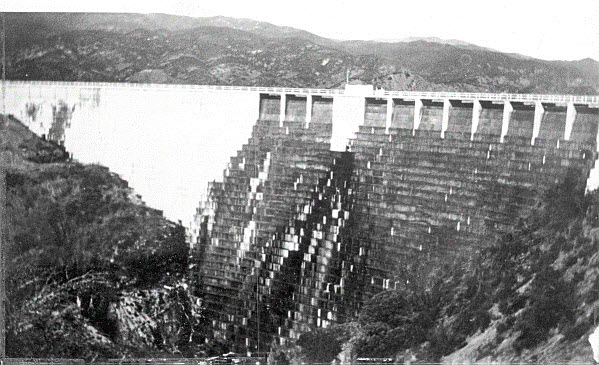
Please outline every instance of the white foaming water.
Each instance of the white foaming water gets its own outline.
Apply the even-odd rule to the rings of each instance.
[[[594,360],[599,363],[599,327],[597,327],[593,333],[589,336],[588,341],[590,342],[593,352]]]
[[[333,101],[333,124],[331,140],[331,150],[336,151],[345,151],[348,142],[358,130],[359,126],[364,123],[364,115],[365,109],[364,98],[359,96],[358,97],[350,96],[346,97],[336,97]]]
[[[187,89],[122,86],[40,85],[9,85],[7,89],[7,112],[20,119],[39,135],[47,134],[52,122],[52,106],[58,105],[61,101],[71,109],[75,108],[65,136],[65,146],[75,159],[83,163],[98,163],[108,167],[128,181],[131,187],[152,207],[163,210],[166,218],[189,222],[209,181],[222,180],[222,173],[229,160],[251,135],[251,130],[258,116],[259,93],[231,91],[202,91]],[[35,104],[40,108],[34,121],[26,112],[26,103]]]
[[[597,165],[597,161],[596,164],[594,168],[590,171],[590,175],[588,180],[587,181],[587,189],[590,190],[594,190],[598,188],[599,186],[599,168]]]

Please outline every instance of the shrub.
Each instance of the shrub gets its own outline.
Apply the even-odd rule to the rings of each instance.
[[[301,346],[304,353],[309,360],[316,363],[330,363],[341,351],[343,341],[348,339],[339,338],[337,331],[333,328],[324,329],[320,328],[303,334],[302,334],[296,343],[297,345]]]
[[[525,348],[530,348],[545,340],[550,330],[556,327],[562,322],[572,321],[576,311],[577,304],[573,286],[563,281],[559,272],[549,266],[537,274],[530,288],[528,305],[516,322],[515,329],[522,332],[514,344],[515,351],[520,351]]]

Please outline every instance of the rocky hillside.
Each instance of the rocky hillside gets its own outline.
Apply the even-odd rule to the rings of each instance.
[[[432,39],[397,42],[339,41],[324,38],[302,30],[249,20],[220,17],[196,18],[160,14],[8,13],[7,20],[8,77],[12,79],[176,83],[338,88],[344,85],[348,76],[352,83],[371,83],[389,90],[439,90],[537,93],[599,94],[599,62],[589,59],[574,62],[546,61],[491,50],[461,42],[448,42]]]
[[[573,172],[568,180],[548,191],[537,211],[517,222],[511,232],[500,238],[472,260],[469,267],[446,266],[429,269],[429,275],[414,274],[402,288],[380,293],[363,306],[358,321],[304,334],[297,343],[298,347],[274,350],[273,355],[282,360],[329,362],[336,358],[383,357],[394,358],[396,363],[412,362],[477,363],[555,363],[592,361],[592,352],[586,338],[598,324],[599,304],[599,250],[599,191],[584,194],[584,181],[577,181]],[[326,341],[332,345],[325,349],[320,345]]]
[[[146,206],[125,181],[102,166],[80,164],[69,159],[69,154],[60,146],[37,137],[13,117],[4,119],[0,146],[5,164],[9,245],[6,250],[7,293],[6,330],[7,357],[74,357],[88,360],[129,356],[180,356],[201,352],[192,344],[201,342],[197,328],[199,300],[187,292],[188,247],[183,227],[165,220],[160,212]]]

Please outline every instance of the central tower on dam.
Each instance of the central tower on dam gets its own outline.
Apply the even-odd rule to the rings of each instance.
[[[303,331],[353,319],[364,301],[380,291],[395,288],[418,263],[465,259],[488,243],[495,235],[507,232],[516,220],[533,209],[544,191],[573,173],[587,178],[597,158],[597,135],[599,119],[599,97],[486,94],[393,92],[375,91],[362,86],[339,95],[327,90],[300,90],[261,93],[259,100],[259,117],[248,140],[225,168],[223,182],[210,184],[208,195],[197,210],[194,249],[194,286],[204,301],[207,323],[215,337],[234,345],[232,351],[264,351],[274,342],[282,344],[297,338]]]

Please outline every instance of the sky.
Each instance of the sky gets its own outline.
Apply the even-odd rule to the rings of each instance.
[[[219,15],[251,19],[299,28],[325,37],[337,39],[399,39],[409,37],[437,37],[445,39],[456,39],[505,52],[514,52],[542,59],[557,60],[575,60],[589,57],[599,61],[599,0],[538,1],[518,0],[485,1],[477,0],[430,1],[387,1],[309,0],[293,1],[271,0],[239,1],[216,0],[206,1],[197,0],[137,1],[108,0],[91,2],[67,0],[42,1],[38,0],[4,0],[0,10],[11,11],[94,11],[117,12],[166,13],[202,17]]]

